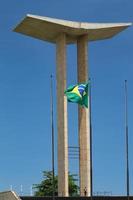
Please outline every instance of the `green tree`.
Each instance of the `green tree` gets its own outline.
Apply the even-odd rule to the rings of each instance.
[[[35,184],[34,183],[33,188],[35,191],[35,196],[52,196],[53,194],[53,182],[52,171],[43,171],[43,179],[40,184]],[[75,179],[75,176],[77,175],[71,174],[69,172],[69,196],[77,196],[78,194],[78,192],[79,188],[75,182],[78,179]],[[58,194],[58,177],[56,174],[54,182],[55,192],[55,196],[59,195]]]

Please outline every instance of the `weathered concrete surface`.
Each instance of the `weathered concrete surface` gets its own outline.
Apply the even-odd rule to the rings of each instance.
[[[87,109],[83,108],[79,106],[78,111],[78,123],[79,137],[80,157],[79,161],[80,181],[80,195],[83,196],[90,196],[91,188],[91,180],[90,175],[91,177],[90,170],[90,127],[90,123],[89,108]],[[77,52],[78,74],[78,83],[83,83],[88,81],[88,44],[87,35],[86,35],[79,37],[77,43]],[[85,193],[86,190],[86,195]]]
[[[58,36],[56,43],[57,65],[56,77],[57,81],[57,115],[58,121],[57,119],[58,129],[58,196],[68,196],[68,142],[67,123],[67,100],[65,95],[64,97],[64,91],[66,88],[66,35],[63,33]]]
[[[0,192],[0,200],[21,200],[17,195],[15,192],[11,191],[6,191],[4,192]]]
[[[69,43],[76,43],[79,36],[86,34],[88,37],[87,36],[88,41],[100,40],[105,39],[112,37],[117,34],[121,31],[130,26],[131,26],[131,23],[92,23],[76,22],[58,19],[33,15],[28,14],[22,21],[14,30],[15,31],[35,38],[46,41],[50,42],[55,43],[57,38],[60,33],[64,33],[68,36],[66,42]]]

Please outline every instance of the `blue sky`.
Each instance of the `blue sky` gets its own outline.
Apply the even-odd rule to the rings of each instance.
[[[46,0],[14,0],[10,1],[6,0],[2,0],[0,8],[0,92],[0,190],[1,191],[9,189],[11,184],[15,191],[20,192],[20,185],[23,185],[23,194],[30,194],[30,188],[32,184],[39,183],[42,177],[42,170],[51,170],[51,140],[50,117],[50,74],[52,73],[54,77],[54,107],[55,137],[55,143],[57,143],[56,119],[56,88],[55,71],[56,67],[55,46],[52,44],[18,34],[12,31],[15,26],[19,23],[26,14],[33,14],[75,21],[96,22],[133,22],[133,0],[113,0],[109,1],[105,0]],[[93,133],[93,176],[94,192],[112,191],[112,195],[122,195],[126,194],[125,178],[125,150],[124,115],[124,80],[128,79],[128,103],[129,135],[130,181],[131,188],[130,192],[133,196],[133,162],[132,158],[133,146],[133,127],[132,123],[133,109],[133,88],[133,70],[132,66],[133,60],[132,54],[133,50],[133,28],[131,27],[112,39],[96,42],[89,43],[89,69],[92,82],[92,111]],[[77,82],[76,70],[77,66],[76,59],[76,45],[69,45],[67,53],[67,85],[74,84]],[[78,145],[77,122],[77,105],[69,104],[68,109],[69,133],[69,145]],[[72,159],[69,164],[69,170],[74,173],[78,173],[78,162]]]

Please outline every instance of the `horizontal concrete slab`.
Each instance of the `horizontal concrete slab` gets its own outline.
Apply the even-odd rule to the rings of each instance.
[[[78,37],[82,35],[88,35],[88,41],[92,41],[106,39],[110,38],[114,36],[123,30],[132,25],[132,23],[92,23],[76,22],[58,19],[33,15],[28,14],[17,26],[14,30],[16,32],[20,33],[42,40],[54,43],[56,43],[57,36],[61,33],[66,33],[67,37],[67,43],[74,43],[76,42]]]
[[[93,196],[93,200],[127,200],[127,196]],[[55,197],[55,200],[91,200],[91,197],[85,197],[79,196],[81,197]],[[53,197],[21,197],[22,200],[53,200]],[[133,200],[133,196],[130,196],[130,200]]]

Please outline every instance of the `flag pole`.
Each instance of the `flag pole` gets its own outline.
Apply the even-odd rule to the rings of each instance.
[[[52,75],[50,76],[51,80],[51,128],[52,142],[52,181],[53,195],[53,200],[55,199],[55,174],[54,159],[54,127],[53,112],[53,76]]]
[[[92,159],[93,159],[92,156],[93,158],[92,153],[92,111],[91,96],[91,79],[89,79],[89,100],[90,114],[90,177],[91,191],[90,192],[91,200],[93,199],[93,168]]]
[[[127,195],[127,199],[129,200],[129,156],[128,149],[129,151],[128,146],[128,109],[127,94],[127,80],[125,80],[125,127],[126,141],[126,185]]]

